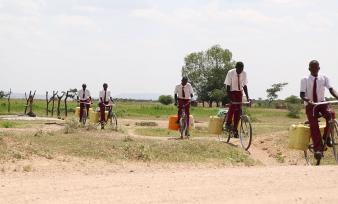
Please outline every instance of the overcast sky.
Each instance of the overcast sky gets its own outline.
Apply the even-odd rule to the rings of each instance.
[[[321,71],[330,77],[333,85],[338,88],[338,1],[333,0],[197,0],[86,0],[0,0],[0,90],[12,89],[16,92],[23,92],[36,89],[38,93],[44,94],[46,90],[65,90],[71,88],[79,88],[84,81],[95,97],[103,84],[107,81],[113,94],[128,93],[155,93],[172,94],[175,84],[179,83],[184,57],[191,52],[204,50],[216,44],[231,50],[235,61],[243,61],[249,78],[249,91],[252,98],[266,97],[265,90],[272,84],[278,82],[290,82],[281,94],[281,98],[294,94],[298,95],[300,78],[308,74],[307,67],[310,59],[319,59],[321,66]]]

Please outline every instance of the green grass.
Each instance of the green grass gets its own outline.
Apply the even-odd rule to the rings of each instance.
[[[6,121],[0,120],[0,127],[3,128],[13,128],[17,126],[17,123],[13,121],[5,120]]]
[[[145,136],[164,137],[178,137],[179,135],[178,131],[169,130],[166,128],[136,128],[135,131],[136,134]],[[216,137],[216,135],[212,135],[208,133],[208,129],[207,128],[203,128],[200,127],[196,128],[195,128],[190,131],[191,135],[191,137]]]
[[[37,120],[30,121],[18,120],[1,120],[0,118],[0,128],[26,128],[39,127],[44,125],[47,121]]]
[[[85,131],[79,130],[74,133],[66,134],[61,132],[40,134],[30,133],[21,134],[7,133],[0,137],[0,160],[15,160],[28,159],[34,156],[38,156],[52,159],[60,155],[71,156],[83,158],[99,159],[111,162],[127,161],[131,161],[175,163],[179,162],[198,163],[210,163],[218,165],[254,165],[255,161],[250,158],[248,154],[239,149],[218,142],[193,140],[185,141],[166,141],[141,139],[137,139],[129,137],[122,137],[119,133],[99,134],[95,131]]]
[[[173,105],[163,105],[157,102],[121,102],[117,101],[114,109],[119,117],[130,118],[130,117],[137,118],[160,118],[164,119],[171,115],[177,114],[177,108]],[[210,115],[214,115],[218,112],[218,108],[212,108],[192,107],[191,112],[195,118],[202,120],[207,120]],[[11,102],[11,114],[23,114],[26,101],[22,99],[12,99]],[[46,116],[46,100],[34,100],[33,108],[33,112],[37,114],[37,116]],[[4,99],[0,99],[0,115],[8,114],[7,109],[7,101]],[[69,116],[72,116],[77,105],[77,103],[73,101],[68,101],[68,110]],[[63,118],[64,115],[64,108],[62,102],[61,110]],[[92,107],[96,108],[98,103],[94,101],[94,105]],[[55,110],[54,116],[56,117],[56,105]]]

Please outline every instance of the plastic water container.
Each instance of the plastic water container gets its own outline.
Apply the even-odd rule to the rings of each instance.
[[[93,123],[98,123],[100,118],[100,112],[95,111],[91,110],[90,109],[89,114],[90,122]],[[105,119],[107,120],[108,115],[108,111],[105,111]]]
[[[178,130],[179,128],[179,124],[177,123],[178,117],[177,115],[171,115],[170,117],[169,115],[169,120],[168,129],[171,130]],[[189,128],[190,129],[194,128],[194,118],[191,114],[190,116],[189,123],[190,123]]]
[[[76,107],[75,110],[75,115],[78,119],[80,116],[80,107]]]
[[[311,136],[310,128],[309,125],[302,124],[298,124],[296,125],[291,125],[291,127],[289,129],[289,140],[288,147],[292,149],[303,150],[303,151],[307,149],[310,142]],[[320,127],[321,135],[323,135],[325,124],[320,124],[319,127]]]
[[[209,120],[208,131],[211,134],[220,134],[222,133],[223,119],[223,118],[216,116],[210,116]]]
[[[80,107],[76,107],[75,110],[75,115],[78,119],[80,116]],[[92,111],[94,110],[91,108],[89,108],[89,113]],[[88,114],[89,119],[90,118],[90,114]]]
[[[98,123],[99,121],[99,112],[91,111],[89,113],[90,122],[93,123]]]

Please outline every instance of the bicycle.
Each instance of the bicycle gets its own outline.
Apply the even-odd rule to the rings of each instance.
[[[185,111],[186,106],[190,104],[190,102],[187,103],[182,106],[181,114],[179,122],[179,130],[181,138],[183,139],[185,135],[186,136],[188,140],[189,138],[189,134],[187,134],[188,129],[189,127],[188,120],[189,119],[187,118],[191,116],[187,116],[186,112]]]
[[[252,127],[250,117],[244,113],[243,114],[243,110],[241,107],[239,130],[239,137],[241,145],[241,146],[244,150],[248,150],[250,148],[252,141]],[[227,128],[226,123],[227,114],[226,112],[225,118],[222,129],[222,134],[219,135],[219,139],[221,142],[225,141],[225,136],[227,135],[226,143],[229,143],[231,138],[234,137],[237,132],[237,130],[232,126],[231,128]],[[252,102],[231,102],[231,104],[237,105],[246,105],[250,106]]]
[[[336,162],[338,165],[338,154],[337,150],[338,144],[338,123],[337,119],[334,119],[333,114],[332,112],[331,118],[329,122],[328,121],[329,129],[329,130],[326,137],[327,139],[323,141],[323,149],[326,151],[328,147],[327,144],[328,138],[332,139],[331,140],[333,155]],[[304,155],[307,165],[311,165],[315,164],[316,165],[320,165],[320,160],[316,160],[313,155],[314,151],[312,142],[308,146],[307,150],[304,151]],[[321,105],[329,105],[338,104],[338,101],[326,101],[328,102],[324,102],[314,103],[313,112],[313,116],[315,116],[315,108]],[[317,118],[323,117],[322,116],[322,115],[318,115]]]
[[[90,105],[93,103],[81,101],[77,101],[81,104],[84,104],[83,110],[82,114],[83,113],[81,118],[80,119],[80,123],[83,125],[81,126],[85,126],[87,118],[88,118],[88,115],[86,105]],[[80,106],[80,110],[81,112],[81,108]]]
[[[109,105],[104,104],[105,108],[105,111],[108,110],[107,120],[103,121],[101,121],[98,123],[98,127],[101,129],[104,129],[106,127],[109,129],[116,131],[117,131],[117,117],[115,113],[114,113],[112,109],[113,105],[111,104],[107,104]]]

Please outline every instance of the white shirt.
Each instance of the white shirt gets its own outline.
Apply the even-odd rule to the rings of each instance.
[[[229,86],[231,87],[231,91],[242,91],[244,86],[247,85],[248,81],[247,80],[247,75],[245,71],[243,70],[239,75],[239,86],[241,87],[238,87],[238,75],[236,71],[236,69],[233,69],[229,70],[226,76],[224,84]]]
[[[179,99],[191,99],[191,94],[193,94],[193,90],[191,85],[192,84],[188,83],[184,86],[181,84],[177,85],[175,88],[175,94],[177,94]],[[185,97],[183,97],[183,93],[182,89],[184,89]]]
[[[317,80],[317,90],[316,88],[318,102],[322,102],[325,101],[325,87],[329,89],[332,88],[332,87],[328,78],[329,77],[327,77],[323,75],[318,75]],[[306,97],[312,101],[313,101],[313,88],[315,77],[311,75],[307,76],[309,77],[304,77],[301,81],[300,92],[305,92],[305,97]],[[307,101],[303,104],[307,105]]]
[[[84,92],[83,89],[80,89],[78,92],[78,96],[80,100],[87,100],[91,97],[90,92],[87,88]],[[84,97],[83,95],[84,93]]]
[[[111,92],[107,90],[106,93],[106,98],[104,98],[105,96],[105,91],[104,90],[100,91],[99,98],[100,96],[100,102],[102,97],[103,102],[107,102],[110,101],[111,93]]]

